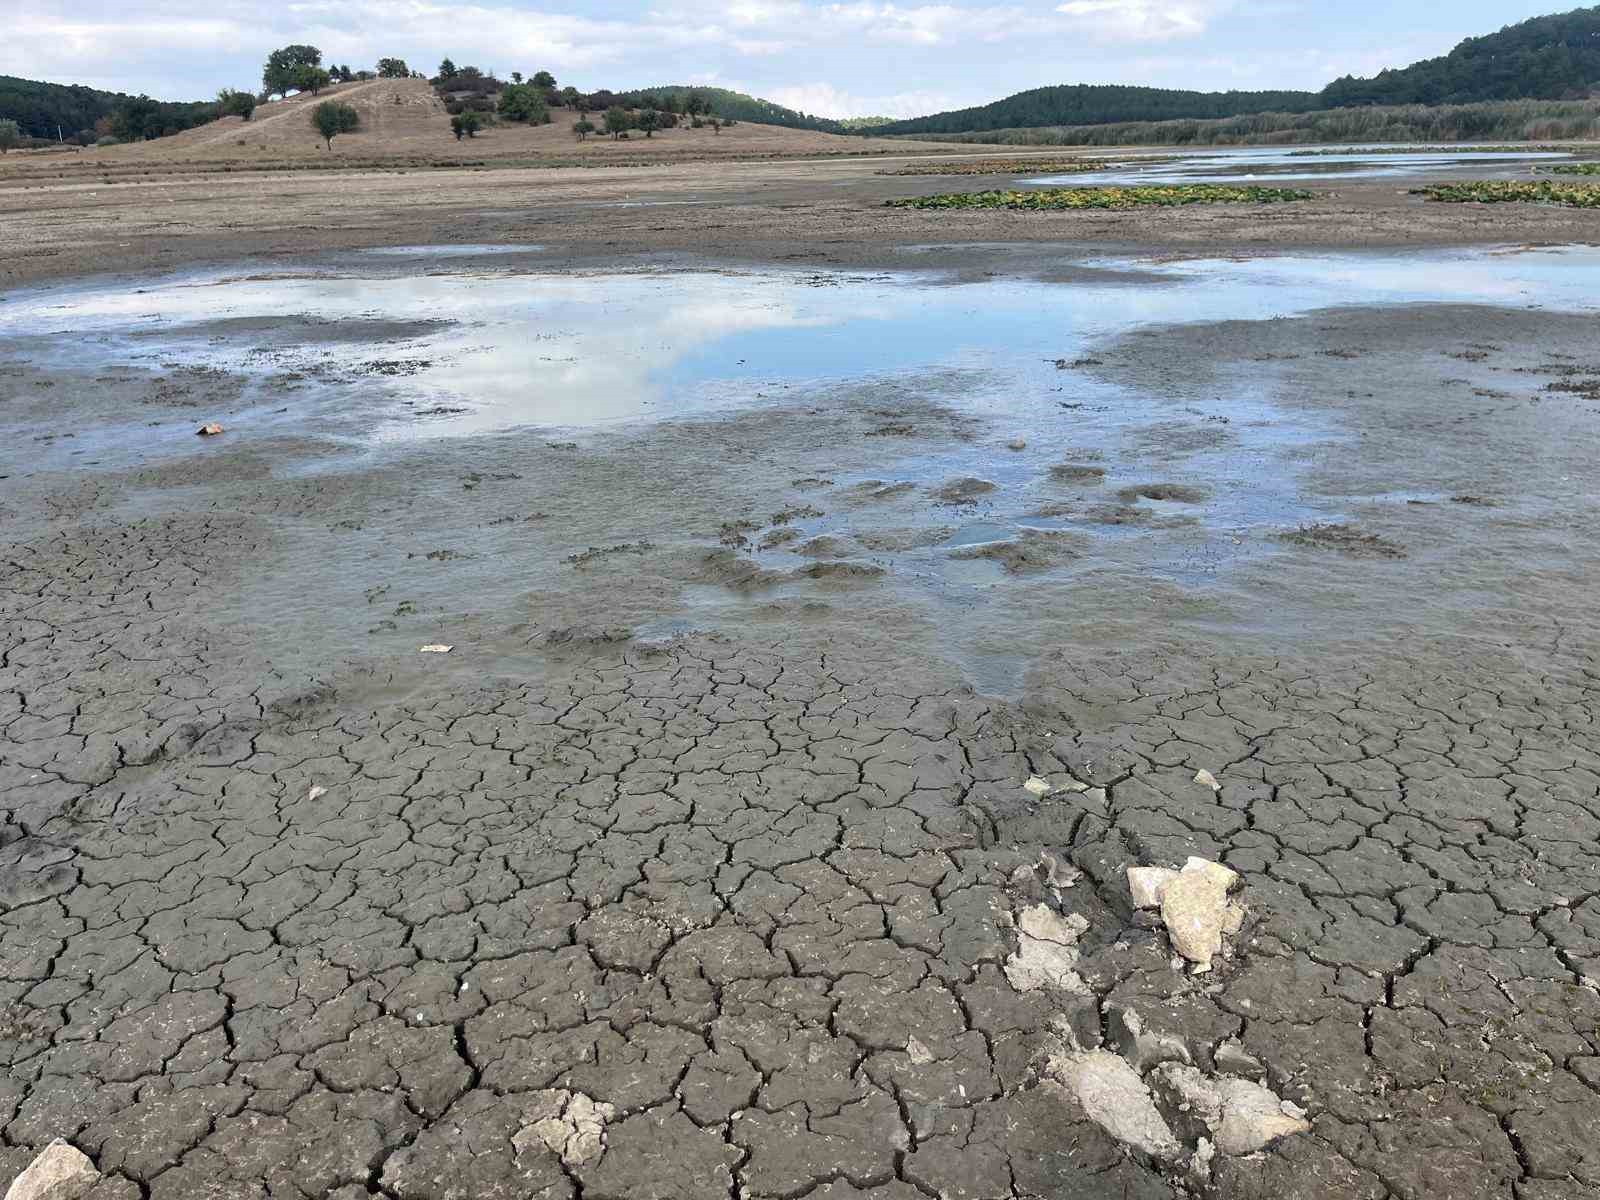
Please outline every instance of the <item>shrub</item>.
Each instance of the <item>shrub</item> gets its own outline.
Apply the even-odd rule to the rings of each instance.
[[[473,138],[482,125],[482,119],[478,113],[469,111],[453,116],[451,122],[451,128],[458,142],[463,136]]]
[[[108,134],[99,137],[94,144],[98,147],[105,147],[114,146],[122,144],[122,140],[113,135]]]
[[[310,119],[312,125],[326,141],[330,150],[333,136],[354,130],[359,124],[359,113],[350,105],[331,100],[320,103],[313,109]]]
[[[620,140],[620,135],[632,126],[632,119],[627,110],[618,105],[613,105],[606,110],[604,120],[605,131],[613,136],[615,140]]]
[[[576,137],[580,142],[585,140],[588,135],[596,131],[596,126],[585,118],[581,118],[577,121],[573,123],[572,129]]]
[[[223,89],[217,94],[220,115],[237,115],[246,121],[250,120],[257,103],[256,97],[252,93],[227,89]]]
[[[0,119],[0,153],[4,153],[18,146],[21,141],[20,124],[14,119]]]
[[[534,124],[547,124],[551,119],[546,102],[540,91],[530,84],[514,84],[503,89],[499,95],[498,114],[510,120]]]

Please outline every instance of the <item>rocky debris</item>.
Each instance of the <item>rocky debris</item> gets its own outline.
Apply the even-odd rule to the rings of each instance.
[[[905,1047],[910,1064],[917,1066],[925,1066],[935,1061],[934,1056],[925,1044],[914,1036],[909,1036]]]
[[[60,1138],[52,1141],[13,1182],[5,1194],[4,1200],[77,1200],[98,1182],[101,1176],[87,1156]]]
[[[1192,856],[1179,871],[1156,867],[1130,867],[1127,872],[1131,900],[1136,908],[1158,908],[1176,952],[1194,965],[1195,973],[1209,971],[1214,957],[1222,951],[1224,934],[1237,933],[1243,921],[1243,908],[1228,901],[1229,892],[1240,882],[1237,874],[1223,865]]]
[[[1163,1063],[1174,1062],[1191,1065],[1191,1054],[1182,1039],[1169,1035],[1156,1034],[1146,1030],[1141,1019],[1133,1009],[1115,1008],[1108,1013],[1108,1029],[1125,1059],[1142,1074]]]
[[[541,1146],[558,1155],[567,1167],[576,1167],[599,1159],[605,1151],[605,1128],[617,1112],[613,1105],[597,1102],[585,1094],[561,1089],[552,1089],[534,1093],[524,1114],[525,1123],[512,1138],[513,1149],[520,1156]]]
[[[1160,907],[1162,890],[1179,874],[1175,869],[1158,867],[1128,867],[1127,872],[1131,901],[1135,909],[1153,909]]]
[[[1048,795],[1055,790],[1050,783],[1043,779],[1035,776],[1028,779],[1023,785],[1024,790],[1036,797],[1041,798]]]
[[[1246,1051],[1240,1043],[1230,1040],[1223,1042],[1216,1047],[1214,1054],[1215,1068],[1219,1073],[1242,1077],[1260,1082],[1266,1079],[1266,1069],[1260,1060]]]
[[[1168,1063],[1154,1072],[1156,1090],[1176,1109],[1180,1117],[1200,1124],[1219,1152],[1225,1155],[1243,1155],[1258,1152],[1281,1138],[1311,1130],[1302,1108],[1283,1100],[1259,1082],[1231,1077],[1207,1077],[1191,1066]]]
[[[1201,767],[1194,777],[1194,782],[1201,784],[1210,788],[1215,792],[1221,792],[1221,784],[1209,770]]]
[[[198,436],[209,437],[219,435],[223,433],[224,429],[219,423],[213,422],[208,422],[195,431]]]
[[[1123,1058],[1107,1051],[1095,1050],[1052,1059],[1046,1071],[1071,1094],[1086,1116],[1117,1141],[1158,1159],[1171,1160],[1180,1156],[1183,1148],[1159,1111],[1143,1079]]]
[[[1076,970],[1079,959],[1078,940],[1088,928],[1088,920],[1077,914],[1062,916],[1042,903],[1023,910],[1017,922],[1019,944],[1017,951],[1007,959],[1004,969],[1007,978],[1017,991],[1029,991],[1051,988],[1078,995],[1088,995],[1089,988]]]

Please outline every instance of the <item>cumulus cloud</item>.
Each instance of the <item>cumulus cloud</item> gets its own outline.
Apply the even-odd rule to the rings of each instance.
[[[834,118],[865,116],[912,117],[959,107],[965,103],[945,93],[926,91],[901,92],[885,94],[858,93],[840,89],[828,83],[818,82],[758,89],[763,96],[787,107],[813,115]]]

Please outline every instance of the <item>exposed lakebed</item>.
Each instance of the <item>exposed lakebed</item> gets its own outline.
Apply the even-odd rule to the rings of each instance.
[[[1263,329],[1323,312],[1425,305],[1593,311],[1600,254],[1590,250],[1164,261],[1098,258],[1065,283],[1020,279],[959,283],[919,270],[877,274],[659,268],[587,273],[542,271],[534,246],[437,255],[408,246],[391,255],[354,255],[265,272],[216,272],[14,294],[0,311],[9,378],[7,471],[146,469],[179,488],[195,462],[287,446],[265,469],[278,479],[387,472],[402,489],[438,472],[471,503],[512,492],[526,500],[466,525],[445,505],[378,504],[311,536],[327,544],[240,607],[239,620],[255,620],[309,586],[329,597],[383,587],[396,612],[376,622],[368,597],[344,634],[409,632],[408,618],[470,599],[485,611],[560,592],[581,614],[657,635],[745,620],[752,604],[786,612],[821,595],[884,588],[948,631],[947,651],[976,677],[1015,676],[993,598],[1030,613],[1042,586],[1113,570],[1183,596],[1204,595],[1232,565],[1281,551],[1286,532],[1342,525],[1372,494],[1347,493],[1312,476],[1329,462],[1367,454],[1337,405],[1320,400],[1373,383],[1350,350],[1328,350],[1312,396],[1275,353],[1220,375],[1140,349],[1141,332],[1238,323]],[[1383,565],[1403,552],[1356,530],[1306,542]],[[1386,487],[1388,504],[1447,503],[1458,485]],[[90,404],[69,429],[46,420],[59,388]],[[404,560],[404,587],[366,579],[352,563],[377,563]],[[1448,362],[1465,387],[1487,383],[1470,349]],[[193,429],[212,419],[228,431],[202,444]]]

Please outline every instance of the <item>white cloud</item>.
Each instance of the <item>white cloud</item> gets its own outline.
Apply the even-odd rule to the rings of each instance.
[[[813,115],[834,118],[866,116],[912,117],[959,107],[961,103],[947,94],[932,92],[902,92],[889,94],[867,95],[842,90],[827,82],[760,88],[760,94],[786,107]]]

